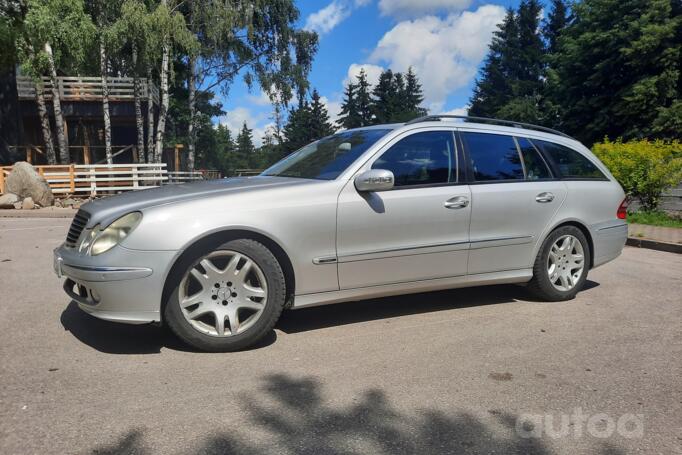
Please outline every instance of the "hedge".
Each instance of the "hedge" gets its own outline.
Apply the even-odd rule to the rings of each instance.
[[[638,198],[645,210],[655,210],[658,206],[661,194],[665,190],[682,182],[682,143],[678,141],[650,141],[646,139],[624,142],[619,139],[613,142],[606,138],[604,142],[595,144],[592,151],[608,168],[621,185],[629,198]]]

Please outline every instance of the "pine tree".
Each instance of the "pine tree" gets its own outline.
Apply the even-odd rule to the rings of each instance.
[[[540,108],[542,115],[543,124],[552,128],[561,129],[562,110],[558,96],[560,81],[556,69],[556,55],[559,50],[560,42],[560,37],[570,22],[570,18],[566,0],[553,0],[551,9],[543,27],[543,35],[546,47],[544,75],[544,84]]]
[[[511,74],[510,65],[516,56],[518,30],[516,17],[513,9],[509,8],[507,12],[505,18],[493,35],[488,54],[475,85],[473,94],[470,103],[469,114],[473,116],[490,117],[495,117],[499,108],[507,103],[512,98],[512,91],[510,82]]]
[[[317,140],[334,133],[334,128],[330,122],[327,109],[323,103],[317,90],[316,89],[312,92],[310,107],[310,119],[311,123],[310,128],[310,132],[311,140]]]
[[[372,92],[373,99],[372,106],[374,117],[374,123],[379,124],[390,123],[396,113],[396,109],[397,89],[394,74],[389,68],[381,73],[379,80]]]
[[[255,148],[253,142],[253,137],[252,130],[248,128],[248,127],[245,121],[242,128],[237,136],[236,153],[237,162],[247,168],[251,168],[253,164],[254,154]]]
[[[358,108],[357,99],[357,92],[358,86],[350,81],[344,91],[344,98],[341,105],[340,115],[336,123],[341,127],[348,129],[356,128],[362,126],[362,119]]]
[[[310,107],[305,99],[301,99],[299,106],[290,110],[286,125],[283,130],[285,138],[284,147],[287,154],[297,150],[311,142],[310,138],[311,116],[312,116]]]
[[[403,95],[405,102],[403,120],[407,121],[427,114],[427,110],[420,106],[424,99],[422,88],[417,76],[410,66],[405,76],[405,90]]]
[[[520,3],[518,14],[518,26],[519,36],[518,41],[519,49],[517,62],[516,86],[514,91],[515,96],[534,96],[539,93],[541,85],[541,78],[543,67],[543,61],[544,47],[540,33],[540,20],[541,6],[538,0],[525,0]]]
[[[670,0],[585,0],[574,5],[572,10],[575,20],[563,32],[556,60],[560,83],[558,95],[562,104],[563,129],[589,144],[608,136],[629,138],[646,137],[680,137],[679,120],[682,109],[682,95],[679,90],[682,85],[682,42],[679,38],[680,16],[675,16]]]
[[[374,123],[372,102],[371,95],[371,87],[369,82],[367,79],[367,75],[364,69],[361,69],[360,73],[356,76],[357,82],[356,101],[358,114],[360,119],[360,126],[367,126]]]
[[[569,23],[569,19],[568,8],[565,0],[552,0],[552,7],[543,28],[543,34],[547,44],[547,50],[549,54],[553,54],[558,51],[559,41],[559,37]]]

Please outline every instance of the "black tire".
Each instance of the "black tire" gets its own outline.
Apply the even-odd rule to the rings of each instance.
[[[590,262],[591,264],[591,252],[587,239],[581,230],[574,226],[563,226],[556,229],[549,234],[543,243],[536,258],[533,269],[533,277],[528,285],[528,289],[539,298],[546,301],[564,301],[573,299],[582,288],[587,278]],[[584,265],[583,272],[577,283],[572,289],[565,291],[560,290],[553,286],[550,280],[547,266],[549,253],[553,244],[561,237],[566,235],[571,235],[577,239],[581,244],[583,250],[584,260]]]
[[[278,261],[268,248],[256,241],[249,239],[236,239],[223,244],[215,248],[208,248],[198,249],[184,258],[181,266],[175,276],[168,278],[174,280],[173,289],[164,308],[164,320],[173,333],[190,346],[204,351],[217,352],[227,352],[241,350],[253,345],[270,333],[279,318],[284,307],[286,295],[286,285],[283,271]],[[253,325],[243,332],[232,336],[222,337],[213,336],[199,332],[189,323],[183,315],[179,300],[180,285],[183,277],[201,258],[208,254],[220,250],[231,250],[245,255],[252,259],[262,270],[267,283],[267,299],[263,313]]]

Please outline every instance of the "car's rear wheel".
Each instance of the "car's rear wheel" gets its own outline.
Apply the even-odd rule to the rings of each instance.
[[[284,275],[280,265],[272,253],[261,243],[248,239],[238,239],[226,243],[210,251],[196,251],[186,260],[178,282],[170,296],[164,311],[165,320],[173,332],[185,342],[199,349],[219,352],[239,350],[254,344],[272,330],[284,307],[286,290]]]
[[[545,240],[535,260],[533,271],[533,277],[529,284],[529,289],[541,299],[552,301],[570,300],[574,298],[577,293],[583,286],[586,280],[590,262],[590,250],[586,237],[580,229],[574,226],[563,226],[553,231]]]

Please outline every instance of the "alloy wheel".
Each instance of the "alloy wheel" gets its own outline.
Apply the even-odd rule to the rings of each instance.
[[[579,281],[584,271],[584,252],[582,244],[577,238],[572,235],[564,235],[559,238],[553,243],[548,255],[547,266],[547,271],[550,281],[555,288],[560,291],[569,291],[574,288]]]
[[[219,337],[230,337],[244,332],[254,325],[261,316],[267,302],[267,282],[261,269],[248,255],[230,250],[220,250],[205,256],[186,273],[179,288],[179,301],[183,316],[192,327],[202,333]]]

